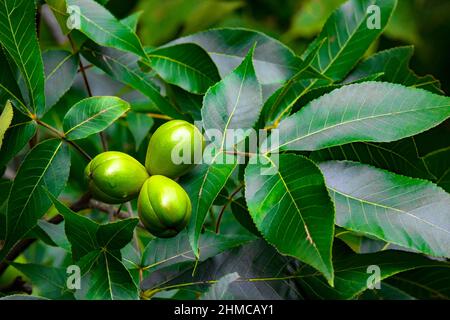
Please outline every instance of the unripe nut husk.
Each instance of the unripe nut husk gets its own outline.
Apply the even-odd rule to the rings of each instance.
[[[94,198],[103,202],[113,204],[117,204],[126,202],[138,196],[142,186],[149,176],[147,171],[141,163],[132,157],[124,153],[115,151],[108,151],[98,155],[86,166],[85,173],[85,177],[88,183],[89,189]]]
[[[158,175],[153,175],[144,184],[139,195],[138,202],[138,210],[139,216],[146,229],[155,236],[163,238],[173,237],[186,227],[189,222],[191,215],[191,202],[188,195],[182,187],[176,182],[164,176]]]
[[[195,164],[195,160],[201,160],[202,153],[205,147],[205,141],[203,136],[197,127],[190,123],[183,120],[171,120],[162,125],[155,131],[150,140],[148,146],[145,164],[148,171],[151,175],[162,175],[171,178],[176,178],[188,172]]]

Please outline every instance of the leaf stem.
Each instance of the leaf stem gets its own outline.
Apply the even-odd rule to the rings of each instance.
[[[75,142],[68,140],[64,134],[55,128],[44,122],[40,120],[35,118],[35,122],[39,125],[45,128],[64,141],[70,145],[75,149],[84,157],[89,161],[91,161],[92,157],[77,144]]]
[[[146,114],[152,118],[167,120],[173,120],[173,118],[169,116],[161,114],[152,113],[148,113]]]

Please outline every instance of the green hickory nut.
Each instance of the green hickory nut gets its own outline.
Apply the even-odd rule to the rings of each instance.
[[[142,186],[149,176],[147,171],[142,164],[132,157],[122,152],[110,151],[97,155],[87,166],[85,170],[85,176],[88,182],[90,192],[94,198],[103,202],[111,204],[117,204],[126,202],[137,197]]]
[[[140,218],[146,229],[156,237],[165,238],[173,237],[186,227],[190,219],[192,210],[190,198],[183,188],[176,182],[164,176],[158,175],[153,175],[144,184],[139,195],[138,202],[138,213]]]
[[[183,120],[172,120],[162,125],[155,131],[150,140],[148,146],[145,165],[148,171],[152,175],[161,175],[172,178],[178,177],[188,172],[195,164],[196,160],[201,160],[202,154],[205,147],[205,141],[203,136],[196,126]]]

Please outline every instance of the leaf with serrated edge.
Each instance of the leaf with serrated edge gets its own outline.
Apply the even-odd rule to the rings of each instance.
[[[391,243],[416,250],[432,256],[445,257],[450,257],[450,199],[450,195],[440,188],[428,181],[401,176],[363,164],[344,161],[328,161],[319,165],[325,177],[327,185],[336,205],[336,224],[350,230],[367,234]]]
[[[397,0],[351,0],[346,2],[329,17],[321,32],[317,38],[310,44],[301,57],[305,59],[309,54],[317,48],[317,44],[325,40],[318,53],[314,58],[311,66],[325,76],[332,79],[336,82],[342,80],[352,69],[382,32],[386,26],[396,6]],[[277,114],[271,117],[269,124],[278,125],[283,118],[289,115],[289,111],[299,98],[312,89],[326,85],[328,82],[320,79],[297,81],[290,91],[289,96],[285,98],[285,102],[286,108],[278,110]],[[380,28],[368,29],[367,24],[368,18],[373,14],[367,9],[372,5],[378,6],[380,10]]]
[[[40,143],[29,152],[18,171],[12,187],[10,193],[7,210],[5,246],[0,253],[0,260],[7,251],[21,238],[36,225],[38,221],[51,206],[51,201],[48,199],[46,189],[51,193],[57,195],[62,191],[69,176],[70,166],[70,156],[68,148],[62,141],[51,139]]]
[[[310,45],[302,56],[306,56],[314,47],[315,42],[321,41],[325,38],[327,39],[324,45],[320,48],[319,53],[313,63],[312,66],[329,77],[335,80],[341,80],[350,71],[371,45],[378,37],[382,33],[395,9],[397,2],[396,0],[350,0],[345,3],[329,17],[318,37]],[[376,6],[379,8],[380,28],[368,28],[369,17],[373,15],[372,11],[368,10],[370,6]]]
[[[331,258],[331,251],[334,233],[334,207],[326,188],[323,176],[317,166],[305,157],[290,154],[288,155],[280,155],[278,167],[268,158],[259,155],[257,159],[250,160],[245,172],[245,180],[246,186],[245,195],[250,214],[258,229],[267,241],[283,254],[289,255],[309,264],[324,274],[331,285],[333,282],[334,276]],[[261,174],[262,170],[270,166],[275,170],[274,174]]]
[[[124,25],[118,20],[106,9],[95,1],[93,0],[67,0],[67,4],[80,10],[74,14],[78,14],[80,24],[79,26],[73,25],[91,39],[101,45],[112,47],[125,51],[131,52],[145,59],[146,59],[146,56],[139,39],[132,29]]]
[[[396,83],[411,87],[422,88],[438,94],[442,94],[439,81],[429,75],[421,77],[417,75],[409,68],[409,64],[414,52],[414,46],[404,46],[378,52],[359,64],[344,81],[346,83],[360,79],[372,74],[383,72],[382,80],[388,82]]]
[[[378,143],[366,142],[352,143],[330,148],[315,151],[310,154],[310,159],[316,162],[322,162],[330,160],[345,160],[356,161],[362,163],[367,164],[396,173],[416,178],[435,180],[433,174],[429,172],[422,158],[419,156],[414,137],[411,137],[388,143]]]
[[[354,142],[390,142],[414,135],[427,130],[439,124],[450,117],[450,98],[434,94],[424,90],[405,87],[401,85],[382,82],[366,82],[359,84],[352,84],[333,91],[311,102],[296,113],[282,121],[279,126],[279,142],[268,150],[263,143],[263,151],[272,152],[279,150],[295,150],[312,151]]]
[[[10,57],[18,66],[25,81],[28,90],[30,107],[29,111],[34,114],[42,115],[45,105],[44,69],[39,45],[36,32],[35,16],[36,12],[36,6],[35,1],[23,0],[5,0],[0,2],[0,42]]]
[[[46,110],[48,110],[57,103],[60,98],[70,89],[74,81],[78,71],[78,55],[75,55],[70,52],[62,50],[50,50],[43,53],[44,68],[46,77],[45,76]]]
[[[335,242],[335,246],[333,250],[334,266],[336,276],[334,288],[327,285],[314,269],[307,266],[301,266],[296,274],[298,277],[298,283],[308,299],[351,299],[368,289],[368,283],[373,284],[377,279],[370,277],[375,274],[373,270],[378,266],[380,273],[379,281],[383,280],[402,272],[415,269],[432,270],[434,267],[445,266],[445,263],[429,259],[420,255],[406,252],[392,251],[384,251],[376,253],[366,254],[357,254],[350,252],[341,242]],[[385,282],[381,282],[382,287]]]
[[[206,92],[208,88],[220,80],[220,76],[214,63],[206,52],[200,46],[190,43],[186,43],[172,46],[149,50],[148,53],[149,61],[148,65],[154,70],[167,82],[178,86],[189,92],[198,94],[202,94]]]
[[[192,205],[192,214],[190,222],[187,228],[189,236],[189,240],[193,250],[197,257],[202,253],[198,251],[198,244],[200,233],[208,211],[217,196],[225,184],[237,165],[237,163],[226,164],[218,164],[213,162],[210,164],[200,164],[195,170],[184,176],[180,182],[183,187],[190,196]]]
[[[77,103],[69,110],[64,118],[63,127],[66,135],[69,140],[75,140],[85,138],[91,135],[102,131],[108,127],[130,109],[130,105],[125,101],[117,97],[112,97],[102,96],[100,97],[93,97],[85,99]]]
[[[98,67],[111,77],[116,80],[126,84],[139,91],[150,99],[161,112],[175,119],[187,119],[183,112],[175,107],[170,101],[161,95],[160,89],[152,82],[151,75],[142,71],[138,64],[139,58],[135,55],[110,48],[100,47],[90,41],[82,47],[82,55],[90,62]]]
[[[249,243],[218,255],[199,264],[194,268],[180,270],[164,269],[152,273],[142,283],[141,289],[145,290],[145,295],[151,295],[159,291],[173,289],[180,287],[186,287],[192,290],[198,290],[209,284],[214,284],[224,276],[231,273],[237,272],[241,278],[229,284],[228,292],[236,299],[251,300],[265,300],[298,299],[302,296],[295,286],[289,265],[292,259],[279,254],[274,248],[269,245],[262,239],[258,239]]]
[[[219,150],[232,150],[235,144],[239,143],[249,135],[249,131],[253,126],[257,120],[262,106],[261,87],[256,76],[252,61],[253,57],[254,47],[248,53],[243,62],[232,72],[226,77],[208,90],[205,95],[201,112],[202,116],[203,125],[208,136],[208,130],[218,130],[224,134],[220,142],[214,139],[214,143]],[[229,129],[240,129],[232,139],[226,138]]]

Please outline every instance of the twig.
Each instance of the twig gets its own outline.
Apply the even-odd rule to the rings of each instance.
[[[92,160],[92,157],[77,144],[75,142],[68,140],[64,134],[55,128],[42,121],[38,119],[35,119],[36,123],[39,125],[44,127],[61,139],[76,149],[82,155],[89,161]]]
[[[234,197],[243,187],[243,185],[241,185],[227,198],[227,202],[222,207],[217,219],[215,231],[217,235],[218,234],[220,230],[220,226],[222,218],[227,207],[232,201]]]
[[[89,203],[89,204],[88,208],[95,209],[108,214],[109,215],[115,216],[121,219],[124,219],[129,218],[129,214],[123,211],[117,211],[115,207],[96,200],[95,199],[91,199]]]
[[[81,72],[84,83],[89,97],[93,97],[93,93],[87,77],[86,70],[82,62],[81,58],[80,56],[79,63],[79,71]],[[100,136],[102,147],[104,151],[108,151],[108,146],[106,138],[103,132],[98,133]],[[73,53],[76,53],[77,51],[74,43],[73,40],[69,34],[68,37]]]
[[[83,66],[84,70],[87,70],[95,66],[92,64],[88,64],[90,65]],[[79,73],[81,72],[81,69],[80,69],[76,72]]]

